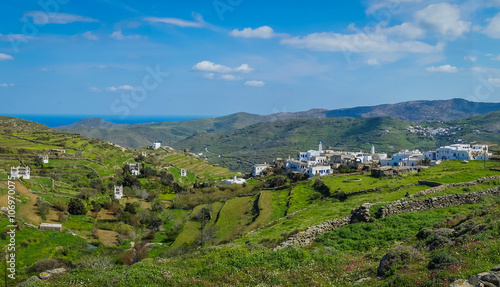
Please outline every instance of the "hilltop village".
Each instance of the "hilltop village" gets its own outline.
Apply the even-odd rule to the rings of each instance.
[[[379,176],[381,170],[386,174],[391,175],[403,170],[410,171],[412,170],[417,171],[416,167],[437,165],[446,160],[463,160],[464,164],[469,160],[482,160],[486,161],[491,154],[488,150],[488,146],[483,144],[454,144],[447,146],[443,146],[435,150],[424,152],[417,150],[403,150],[388,157],[387,153],[377,153],[373,144],[369,153],[359,152],[345,152],[330,150],[324,150],[322,142],[319,142],[318,149],[299,153],[296,159],[290,159],[284,160],[280,158],[276,159],[273,164],[258,164],[254,165],[252,175],[257,176],[265,175],[268,170],[272,168],[279,167],[283,168],[288,173],[296,173],[307,174],[311,177],[332,175],[335,171],[372,171],[372,175]]]

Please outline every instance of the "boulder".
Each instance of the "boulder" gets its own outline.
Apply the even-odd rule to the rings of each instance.
[[[458,279],[450,284],[449,287],[474,287],[476,286],[471,284],[465,279]]]

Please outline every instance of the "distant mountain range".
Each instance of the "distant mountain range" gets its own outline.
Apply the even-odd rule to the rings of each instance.
[[[486,103],[472,102],[461,99],[453,99],[449,100],[423,101],[414,101],[382,105],[333,110],[317,109],[302,112],[284,113],[279,113],[268,115],[260,115],[245,113],[238,113],[216,118],[208,118],[180,121],[126,125],[119,125],[96,118],[82,120],[70,125],[55,128],[61,132],[78,133],[88,137],[98,138],[116,143],[120,145],[135,148],[149,145],[156,140],[161,140],[168,145],[175,146],[178,142],[203,133],[217,133],[231,131],[244,128],[255,124],[295,119],[321,119],[342,117],[363,118],[378,117],[382,116],[407,121],[449,121],[500,110],[500,103]]]

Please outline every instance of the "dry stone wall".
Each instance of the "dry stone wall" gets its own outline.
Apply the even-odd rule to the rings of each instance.
[[[500,187],[495,187],[487,190],[470,193],[452,195],[442,196],[427,199],[407,201],[405,200],[400,200],[394,203],[381,207],[378,212],[377,216],[381,218],[408,212],[429,210],[452,206],[467,204],[475,204],[480,203],[481,198],[487,195],[500,195]]]
[[[315,239],[327,232],[332,231],[340,227],[353,223],[362,221],[366,222],[370,220],[370,216],[369,209],[371,205],[368,203],[366,203],[355,209],[348,215],[342,218],[328,221],[322,223],[316,226],[310,227],[304,231],[290,236],[287,240],[283,242],[277,247],[273,250],[281,249],[293,245],[297,246],[302,247],[312,244]]]
[[[424,190],[409,196],[411,198],[419,197],[425,195],[439,192],[447,188],[454,187],[465,187],[477,185],[491,180],[495,180],[500,179],[500,175],[495,176],[483,177],[477,180],[466,182],[457,183],[443,184],[427,189]],[[419,184],[423,184],[427,185],[432,186],[431,182],[421,181],[419,181]]]

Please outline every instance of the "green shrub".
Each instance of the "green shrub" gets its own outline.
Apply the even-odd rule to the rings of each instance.
[[[70,214],[77,215],[82,215],[86,214],[86,209],[84,204],[80,199],[72,198],[69,200],[68,207],[68,211]]]
[[[441,269],[447,266],[455,264],[459,261],[453,257],[454,256],[449,255],[446,251],[442,250],[433,254],[432,258],[428,266],[429,269]]]
[[[400,245],[393,249],[388,252],[382,259],[377,270],[377,276],[388,276],[394,274],[395,271],[404,265],[410,264],[416,261],[420,256],[418,250],[410,246],[411,247],[402,246]]]

